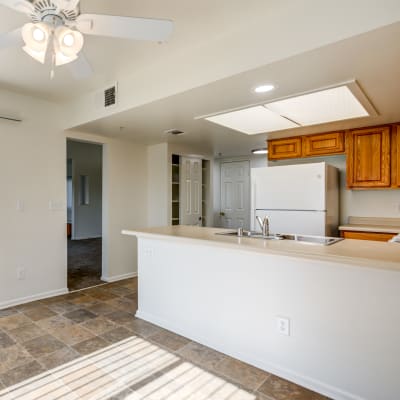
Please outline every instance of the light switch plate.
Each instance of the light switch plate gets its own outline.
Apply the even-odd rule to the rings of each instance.
[[[16,210],[20,212],[23,212],[24,210],[24,201],[22,200],[17,200],[16,205]]]
[[[49,210],[54,211],[64,211],[64,202],[61,200],[50,200],[49,203]]]
[[[277,332],[283,335],[290,336],[291,332],[290,331],[290,319],[285,317],[276,317],[277,328]]]

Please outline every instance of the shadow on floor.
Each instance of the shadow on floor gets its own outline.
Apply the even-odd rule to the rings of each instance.
[[[68,287],[70,291],[91,287],[104,283],[101,279],[102,269],[102,238],[97,239],[75,240],[68,240]]]

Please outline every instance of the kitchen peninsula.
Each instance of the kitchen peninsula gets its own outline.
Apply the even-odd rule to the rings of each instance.
[[[400,244],[353,240],[344,240],[331,246],[320,246],[294,242],[216,235],[222,229],[176,226],[135,231],[124,230],[123,234],[138,237],[139,310],[136,316],[335,399],[396,399],[399,391],[397,372],[400,368],[400,348],[398,344],[400,320]]]

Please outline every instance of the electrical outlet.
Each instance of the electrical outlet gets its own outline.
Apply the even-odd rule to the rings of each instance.
[[[150,257],[154,255],[154,249],[150,247],[146,247],[144,250],[144,255],[148,257]]]
[[[277,328],[277,332],[283,335],[290,336],[290,319],[285,317],[278,317],[276,318]]]
[[[21,267],[17,269],[17,279],[20,280],[25,280],[26,278],[26,269],[22,267]]]

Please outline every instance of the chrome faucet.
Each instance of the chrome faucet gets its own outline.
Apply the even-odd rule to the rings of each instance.
[[[262,235],[265,237],[269,236],[269,220],[268,216],[265,216],[264,219],[261,219],[261,217],[257,216],[256,215],[256,219],[260,226],[262,230]]]

